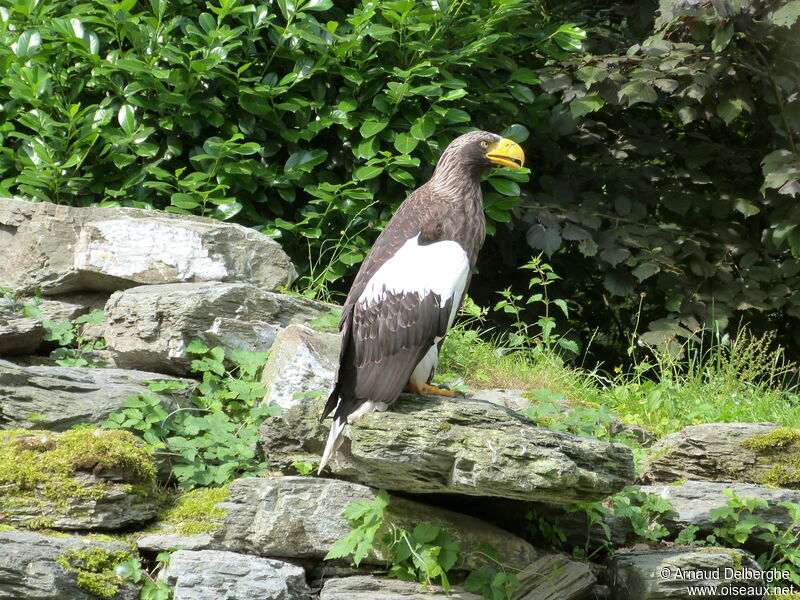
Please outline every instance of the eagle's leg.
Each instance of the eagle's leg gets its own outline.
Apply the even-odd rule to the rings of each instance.
[[[432,395],[450,397],[456,397],[457,393],[455,391],[442,387],[426,384],[416,384],[410,380],[405,390],[420,395]]]

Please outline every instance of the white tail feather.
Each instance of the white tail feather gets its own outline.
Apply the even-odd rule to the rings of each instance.
[[[328,438],[324,452],[320,462],[317,474],[320,475],[324,467],[338,448],[342,441],[341,434],[347,422],[345,418],[339,418],[334,420],[331,426]]]

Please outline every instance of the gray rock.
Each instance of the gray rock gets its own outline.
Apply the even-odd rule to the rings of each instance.
[[[250,351],[265,351],[270,348],[278,332],[290,324],[307,322],[329,311],[330,306],[303,297],[286,295],[265,291],[253,285],[240,283],[215,283],[211,282],[140,286],[113,294],[106,305],[106,322],[105,339],[117,365],[126,368],[143,369],[178,374],[188,373],[191,359],[185,352],[187,345],[196,337],[211,347],[221,346],[227,349],[240,349]]]
[[[206,218],[127,208],[76,208],[46,203],[33,203],[18,199],[0,198],[0,248],[4,249],[5,258],[0,265],[0,281],[18,290],[31,293],[39,289],[46,295],[80,291],[113,291],[141,284],[211,281],[242,281],[270,290],[291,283],[296,274],[287,256],[277,243],[255,230]]]
[[[54,367],[44,366],[24,367],[0,359],[0,429],[29,428],[63,431],[75,425],[101,423],[113,412],[119,410],[127,398],[145,393],[160,397],[164,406],[170,411],[185,403],[197,382],[184,380],[188,387],[183,391],[176,391],[174,395],[157,394],[148,390],[144,381],[155,380],[162,381],[175,379],[158,373],[117,369],[101,369],[82,367]]]
[[[360,500],[374,500],[377,490],[361,485],[340,481],[306,477],[275,477],[271,478],[241,478],[231,484],[228,501],[220,504],[227,511],[222,527],[212,533],[215,547],[232,551],[266,556],[322,559],[336,540],[346,537],[351,528],[341,514],[350,503]],[[471,517],[401,498],[392,496],[387,511],[387,521],[411,531],[419,523],[434,525],[448,532],[461,550],[456,568],[473,569],[484,565],[484,559],[471,551],[481,544],[489,544],[496,548],[504,561],[515,568],[523,568],[535,559],[536,553],[532,546],[518,537]],[[364,564],[385,564],[385,557],[379,547],[364,559]],[[384,532],[379,532],[375,539],[380,539]]]
[[[652,458],[648,461],[638,481],[643,484],[671,483],[687,479],[710,481],[736,481],[748,483],[778,483],[783,474],[781,470],[782,459],[789,460],[796,451],[793,443],[779,442],[771,448],[763,449],[751,447],[753,440],[779,429],[780,425],[768,423],[710,423],[687,427],[660,440],[653,446]],[[790,475],[796,485],[800,485],[800,471]],[[786,485],[781,481],[782,487],[795,487]]]
[[[50,537],[32,532],[12,531],[0,531],[0,600],[97,600],[97,596],[86,591],[78,586],[76,573],[68,570],[56,561],[71,551],[84,551],[94,549],[101,549],[113,552],[122,551],[130,553],[131,549],[121,544],[95,541],[76,537]],[[111,598],[115,600],[135,600],[139,598],[139,590],[132,584],[128,583],[121,586]]]
[[[153,534],[149,534],[137,539],[136,543],[139,550],[150,552],[161,552],[176,548],[180,548],[183,550],[204,550],[213,548],[213,539],[211,535],[206,533],[191,535],[184,535],[169,533],[157,533]]]
[[[449,493],[562,503],[585,502],[601,499],[622,489],[633,480],[632,452],[625,446],[551,431],[537,426],[522,415],[488,402],[472,399],[443,399],[404,394],[387,412],[365,414],[345,429],[343,444],[329,465],[335,475],[376,487],[415,493]],[[326,398],[314,398],[265,421],[260,434],[264,454],[273,466],[283,469],[298,459],[317,461],[327,439],[328,423],[320,424],[319,417]]]
[[[586,564],[572,560],[561,554],[549,554],[541,557],[523,570],[517,576],[523,586],[514,595],[515,600],[585,600],[593,596],[593,591],[597,581],[591,570]]]
[[[335,371],[337,367],[340,344],[340,335],[318,332],[302,325],[291,325],[278,333],[270,350],[270,355],[263,371],[261,380],[267,390],[263,401],[267,404],[276,404],[286,409],[304,401],[303,396],[315,393],[327,397],[332,389]]]
[[[675,485],[640,486],[641,491],[662,497],[669,501],[674,510],[658,521],[674,534],[691,525],[699,526],[698,536],[712,533],[715,522],[709,514],[712,509],[724,507],[730,499],[722,490],[731,490],[741,498],[757,498],[765,500],[769,506],[765,508],[755,508],[753,514],[775,525],[780,532],[786,530],[794,523],[787,509],[779,505],[780,501],[800,504],[800,491],[776,488],[769,488],[751,484],[732,482],[725,483],[700,481],[688,481]]]
[[[415,582],[410,582],[365,575],[359,575],[350,577],[338,578],[333,578],[326,581],[320,595],[320,600],[429,600],[437,598],[444,598],[456,600],[482,600],[482,596],[463,591],[460,586],[453,586],[448,595],[438,586],[425,587]]]
[[[4,318],[0,313],[0,356],[10,356],[32,354],[38,349],[42,342],[45,332],[45,328],[40,320],[29,318]]]
[[[41,320],[64,321],[70,321],[93,310],[103,310],[110,294],[102,292],[65,294],[53,297],[41,297],[38,302],[38,308]]]
[[[750,555],[738,550],[715,548],[654,550],[615,553],[608,561],[607,577],[613,600],[659,600],[671,598],[688,600],[699,596],[726,600],[762,598],[763,592],[757,594],[755,589],[763,585],[760,575],[760,568]],[[702,586],[715,589],[712,593],[692,594],[688,586]],[[748,569],[747,576],[737,575],[732,571]],[[738,593],[741,589],[750,590],[743,593]],[[737,590],[735,594],[731,589],[731,585]]]
[[[158,577],[173,588],[172,600],[253,600],[257,598],[267,600],[310,600],[310,591],[305,580],[305,573],[302,568],[282,561],[215,550],[190,551],[181,549],[171,555],[169,563]]]

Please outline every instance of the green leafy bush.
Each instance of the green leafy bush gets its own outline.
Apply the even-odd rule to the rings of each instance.
[[[527,135],[522,107],[534,107],[537,76],[510,57],[531,45],[560,52],[558,45],[575,48],[584,34],[574,27],[560,26],[548,31],[522,26],[529,4],[519,0],[470,5],[419,3],[408,0],[336,5],[329,0],[277,1],[259,5],[240,0],[171,3],[164,1],[79,4],[65,0],[16,0],[0,14],[0,94],[11,98],[0,114],[0,191],[61,203],[141,206],[247,221],[280,238],[303,268],[306,286],[317,289],[342,276],[363,258],[366,247],[408,190],[421,181],[446,143],[471,124],[506,132],[522,142]],[[519,199],[520,174],[498,173],[491,178],[486,211],[492,219],[506,223]],[[496,88],[490,98],[479,93],[490,85]]]

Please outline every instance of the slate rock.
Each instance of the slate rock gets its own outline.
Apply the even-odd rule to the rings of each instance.
[[[331,393],[341,343],[339,335],[319,332],[301,325],[290,325],[278,333],[270,350],[270,354],[263,371],[261,380],[267,390],[263,400],[267,404],[274,404],[287,408],[302,403],[308,394],[316,394],[326,397]]]
[[[344,442],[329,464],[333,475],[376,487],[413,493],[449,493],[565,503],[595,501],[613,494],[633,481],[632,453],[626,446],[552,431],[536,426],[524,416],[494,404],[480,400],[435,398],[404,394],[387,412],[365,414],[344,430]],[[264,422],[260,432],[262,448],[272,466],[285,470],[294,460],[318,461],[327,439],[329,422],[318,423],[326,398],[318,397],[285,410]]]
[[[269,292],[250,284],[210,282],[139,286],[113,294],[106,305],[106,322],[105,339],[117,366],[176,374],[188,374],[192,358],[185,353],[186,347],[196,337],[210,347],[221,346],[226,349],[239,349],[249,351],[265,351],[270,348],[278,332],[290,324],[310,321],[329,311],[328,305],[307,298]]]
[[[287,256],[275,241],[252,229],[207,218],[128,208],[84,208],[0,198],[0,248],[4,249],[5,259],[0,265],[0,281],[22,292],[32,293],[39,288],[44,295],[81,291],[114,291],[142,284],[211,281],[245,281],[268,291],[290,283],[297,274]]]
[[[415,582],[410,582],[365,575],[358,575],[350,577],[328,579],[323,586],[320,596],[320,600],[433,600],[437,598],[457,600],[482,600],[483,596],[466,592],[459,586],[453,586],[448,595],[438,586],[425,587]]]
[[[105,292],[79,292],[49,297],[40,297],[37,306],[42,320],[63,321],[73,321],[78,317],[95,310],[103,310],[110,294]],[[83,334],[87,333],[84,328]]]
[[[0,313],[0,356],[12,356],[32,354],[40,347],[46,331],[41,320],[30,318],[4,318]]]
[[[216,550],[203,550],[199,551],[179,550],[171,554],[169,563],[159,575],[159,580],[164,581],[173,589],[171,599],[176,600],[252,600],[256,599],[283,600],[310,600],[310,592],[305,579],[305,573],[302,568],[283,561]]]
[[[0,359],[0,429],[44,429],[54,431],[63,431],[79,424],[99,424],[113,412],[119,410],[127,398],[143,393],[154,395],[162,399],[162,405],[170,411],[185,404],[196,382],[189,380],[180,380],[157,373],[119,369],[101,369],[85,367],[22,366]],[[161,381],[183,381],[188,387],[184,390],[177,390],[172,394],[149,392],[145,381]]]
[[[572,560],[562,554],[548,554],[542,556],[520,572],[517,576],[522,585],[514,595],[515,600],[586,600],[594,597],[593,591],[597,582],[596,578],[589,567],[584,563]]]
[[[670,483],[688,479],[693,480],[728,482],[733,481],[748,483],[775,483],[775,478],[782,475],[782,462],[796,462],[792,457],[797,454],[796,442],[790,443],[777,442],[772,448],[762,449],[752,447],[752,441],[783,428],[776,424],[766,423],[710,423],[686,427],[675,433],[665,436],[652,447],[652,457],[646,464],[638,483],[647,484]],[[800,471],[794,477],[796,486],[800,486]],[[795,487],[795,485],[785,485],[782,487]]]
[[[130,552],[130,548],[118,543],[101,542],[77,537],[52,537],[32,532],[14,531],[0,531],[0,600],[97,600],[98,596],[90,593],[78,586],[76,573],[68,570],[56,561],[70,551],[84,551],[98,548],[114,552],[119,551]],[[110,598],[114,600],[137,600],[140,592],[132,583],[125,583]]]
[[[698,538],[711,533],[715,524],[710,515],[711,510],[726,506],[730,498],[723,490],[730,490],[741,498],[757,498],[765,500],[769,505],[765,508],[754,508],[753,514],[776,526],[779,531],[786,531],[793,523],[787,508],[779,505],[782,501],[800,504],[800,491],[766,487],[750,484],[735,482],[688,481],[674,485],[663,485],[641,486],[640,491],[667,499],[674,510],[659,519],[659,523],[665,526],[674,535],[690,525],[699,526]]]
[[[613,600],[660,600],[669,598],[688,599],[698,597],[715,598],[719,600],[760,599],[764,593],[757,590],[763,585],[760,568],[750,555],[739,550],[714,548],[698,549],[679,549],[618,552],[608,559],[607,578]],[[712,591],[708,593],[691,593],[690,586],[702,586]]]
[[[306,477],[275,477],[271,478],[241,478],[231,484],[228,500],[218,505],[227,511],[221,528],[212,532],[214,547],[236,552],[257,554],[262,556],[322,559],[336,540],[346,537],[351,528],[341,514],[350,503],[360,500],[374,500],[377,491],[369,487],[343,481]],[[536,553],[531,545],[510,533],[470,517],[403,498],[390,496],[387,520],[410,531],[418,524],[424,523],[439,527],[448,532],[461,549],[456,567],[460,569],[473,569],[486,565],[480,555],[470,552],[481,544],[489,544],[495,548],[504,561],[515,568],[523,568],[535,559]],[[385,564],[385,558],[379,548],[364,558],[364,564]],[[384,534],[379,531],[378,540]]]

